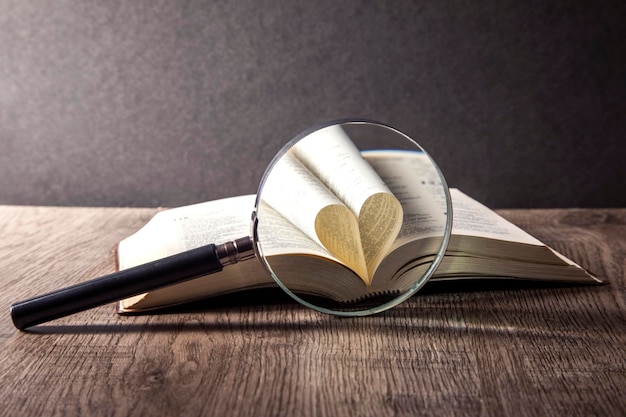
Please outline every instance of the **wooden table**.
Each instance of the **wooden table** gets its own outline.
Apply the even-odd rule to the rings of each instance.
[[[0,308],[7,313],[0,317],[0,402],[5,416],[44,415],[66,416],[203,415],[315,415],[322,416],[361,415],[608,416],[626,415],[626,209],[600,210],[500,210],[501,214],[608,281],[604,286],[569,286],[510,284],[433,285],[404,304],[386,313],[366,318],[342,319],[312,312],[271,291],[201,303],[164,314],[126,317],[115,315],[113,306],[105,306],[20,332],[14,329],[8,314],[10,303],[115,270],[115,243],[140,228],[156,212],[152,209],[23,207],[0,206]]]

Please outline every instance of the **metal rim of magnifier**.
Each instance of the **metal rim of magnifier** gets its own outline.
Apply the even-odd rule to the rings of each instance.
[[[451,196],[444,175],[432,158],[419,144],[406,134],[386,124],[374,120],[346,118],[329,121],[313,126],[299,134],[286,144],[281,149],[274,157],[266,169],[260,182],[255,202],[255,206],[252,214],[251,233],[254,243],[254,249],[257,257],[261,262],[266,270],[283,291],[299,303],[319,312],[337,316],[350,317],[365,316],[383,312],[396,306],[409,298],[424,286],[432,276],[442,261],[450,240],[452,230],[453,212]],[[347,124],[374,124],[399,134],[414,145],[425,154],[434,168],[441,182],[446,200],[446,222],[441,243],[431,264],[420,278],[408,290],[391,300],[379,305],[360,310],[342,311],[319,306],[307,301],[296,294],[283,284],[280,279],[274,272],[263,254],[257,231],[258,221],[257,214],[261,200],[262,189],[269,174],[276,163],[293,145],[314,132],[333,125],[344,125]]]

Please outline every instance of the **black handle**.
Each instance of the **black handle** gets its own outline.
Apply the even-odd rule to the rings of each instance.
[[[216,252],[216,246],[211,244],[152,262],[100,277],[90,281],[59,290],[27,300],[15,303],[11,307],[11,314],[13,322],[16,328],[23,329],[52,320],[112,302],[137,295],[166,286],[222,270],[222,266]]]

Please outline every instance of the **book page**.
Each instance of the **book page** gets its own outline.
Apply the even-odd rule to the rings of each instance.
[[[311,134],[293,146],[292,150],[295,156],[339,198],[347,206],[359,217],[362,207],[370,196],[379,193],[391,193],[385,183],[362,157],[360,151],[354,144],[340,126],[331,126],[319,130]]]
[[[263,252],[263,255],[267,257],[290,254],[308,254],[328,258],[340,263],[342,262],[321,245],[309,237],[280,214],[263,202],[260,203],[265,205],[262,210],[263,214],[263,222],[259,223],[257,235],[258,233],[259,244]]]
[[[340,126],[329,126],[311,134],[293,146],[292,151],[303,164],[348,207],[357,216],[360,238],[369,276],[371,276],[395,239],[402,223],[402,206],[373,168],[362,156],[360,151]],[[337,227],[331,220],[335,217],[327,216],[325,228]]]
[[[404,211],[404,221],[394,248],[416,238],[441,235],[445,222],[445,197],[439,178],[428,157],[424,154],[404,152],[371,152],[364,155],[400,201]],[[506,220],[485,206],[452,187],[450,191],[453,207],[453,225],[452,234],[482,237],[536,245],[543,245],[540,241]]]
[[[213,243],[223,243],[250,235],[251,221],[250,221],[255,199],[255,195],[246,195],[164,210],[158,213],[136,233],[121,241],[118,246],[118,268],[121,270],[150,262],[188,250]],[[120,305],[123,309],[136,303],[145,298],[147,294],[142,294],[120,301]]]
[[[428,156],[421,152],[394,151],[365,151],[364,156],[391,190],[402,205],[403,213],[403,221],[398,236],[391,249],[395,248],[415,239],[443,235],[446,219],[446,203],[445,196],[441,181]]]
[[[209,244],[227,242],[250,235],[251,229],[251,215],[256,195],[244,195],[165,210],[158,213],[140,230],[122,241],[118,250],[120,270]],[[310,254],[340,261],[321,246],[304,234],[283,217],[270,208],[265,213],[264,228],[259,230],[265,255],[270,256],[281,254]]]
[[[315,229],[315,220],[319,212],[327,206],[344,205],[337,197],[325,187],[323,183],[317,178],[292,154],[288,152],[282,156],[272,168],[271,172],[265,180],[261,190],[261,199],[273,208],[308,236],[319,244],[323,245]]]
[[[255,199],[255,195],[245,195],[171,209],[164,210],[156,214],[142,229],[120,242],[118,250],[118,260],[120,269],[124,269],[212,243],[223,243],[250,235],[251,221],[250,221]]]
[[[261,199],[279,213],[310,238],[328,250],[357,273],[367,285],[369,279],[363,251],[357,218],[332,192],[291,153],[287,152],[274,164],[261,189]],[[265,220],[263,207],[258,208],[259,225]]]
[[[453,229],[452,233],[456,235],[463,235],[489,238],[533,245],[544,246],[541,242],[517,226],[509,222],[482,204],[471,198],[457,189],[451,189],[454,210]]]

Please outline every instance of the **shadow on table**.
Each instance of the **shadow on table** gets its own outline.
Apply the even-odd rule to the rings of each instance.
[[[316,312],[300,305],[278,288],[251,290],[206,299],[149,313],[127,315],[129,320],[145,318],[143,322],[126,322],[122,316],[118,322],[102,324],[72,324],[64,325],[44,324],[28,329],[26,333],[41,334],[67,334],[156,332],[236,330],[241,328],[270,330],[275,329],[283,330],[290,325],[299,329],[318,328],[322,325],[337,327],[352,326],[354,320],[367,320],[370,326],[380,325],[386,331],[395,328],[394,322],[406,329],[408,319],[411,325],[445,328],[449,331],[454,328],[464,333],[476,327],[485,331],[491,325],[493,331],[511,331],[511,327],[481,321],[487,310],[480,300],[481,296],[506,299],[515,294],[521,295],[528,300],[550,297],[574,297],[586,291],[595,291],[597,286],[495,279],[485,280],[431,282],[414,297],[401,305],[377,315],[358,318],[341,318]],[[601,321],[602,317],[593,318],[589,311],[580,311],[581,317],[574,320],[579,326],[583,320],[586,326]],[[453,299],[454,305],[463,310],[461,317],[454,319],[440,317],[453,314],[444,307]],[[524,311],[531,318],[537,316],[536,310],[542,307],[543,303],[533,304],[527,301],[522,307],[533,311]],[[518,303],[509,307],[503,302],[498,308],[510,308],[512,315],[519,316],[522,308]],[[533,328],[532,333],[543,332],[537,328],[537,323],[520,323]],[[256,320],[250,320],[250,314],[262,313]],[[230,317],[227,321],[215,320],[216,316]],[[515,326],[515,332],[524,331],[519,326]],[[571,318],[573,313],[570,309],[566,314]],[[201,320],[205,314],[208,320]],[[194,317],[188,321],[189,314]]]

